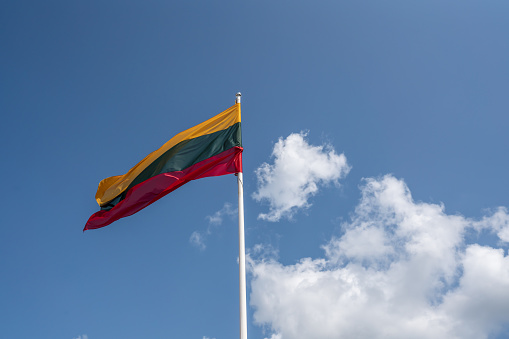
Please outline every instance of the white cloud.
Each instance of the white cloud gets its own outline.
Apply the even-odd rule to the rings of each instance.
[[[344,232],[342,236],[333,238],[324,246],[325,257],[317,259],[305,258],[293,265],[284,265],[273,259],[250,259],[250,270],[252,275],[250,303],[254,309],[254,321],[270,329],[274,338],[283,339],[367,338],[476,339],[488,338],[509,323],[509,258],[502,249],[465,243],[464,232],[469,229],[486,229],[497,234],[503,241],[509,218],[506,209],[501,208],[477,221],[458,215],[447,215],[443,205],[415,202],[404,182],[391,176],[376,179],[367,179],[362,187],[362,197],[349,222],[343,224]]]
[[[484,229],[487,229],[492,232],[497,234],[501,241],[505,242],[509,242],[509,215],[506,207],[499,207],[491,216],[485,217],[480,221],[475,224],[475,228],[480,231]]]
[[[225,216],[229,217],[233,219],[238,213],[238,208],[233,208],[231,204],[227,202],[221,209],[210,216],[206,216],[208,223],[207,229],[203,232],[195,231],[191,234],[189,241],[192,244],[202,251],[206,249],[206,239],[212,234],[213,228],[222,225]]]
[[[454,329],[460,338],[481,338],[486,337],[488,330],[495,331],[509,322],[509,257],[504,255],[504,250],[474,244],[467,247],[463,257],[462,262],[464,272],[458,288],[446,294],[441,310],[444,314],[449,314],[455,319],[460,319],[464,324],[456,323]]]
[[[191,235],[189,240],[191,244],[192,244],[202,251],[206,249],[206,246],[203,238],[205,237],[200,232],[196,231],[194,231]]]
[[[82,334],[84,335],[81,335],[77,337],[73,338],[74,339],[88,339],[88,336],[86,334]]]
[[[225,203],[223,207],[223,208],[216,212],[211,216],[207,216],[206,219],[209,221],[210,225],[214,225],[215,226],[220,225],[223,223],[223,219],[226,215],[227,216],[231,218],[235,217],[238,213],[238,209],[237,208],[233,208],[231,204],[229,203]],[[209,235],[211,232],[209,226],[208,233]]]
[[[282,218],[291,218],[297,209],[308,208],[311,204],[307,201],[317,193],[320,185],[332,183],[339,185],[338,180],[346,176],[350,169],[344,154],[338,155],[330,145],[312,146],[305,139],[306,133],[292,133],[285,139],[281,138],[274,146],[272,154],[274,158],[274,164],[263,163],[255,172],[258,180],[258,190],[253,194],[253,198],[258,201],[267,201],[269,205],[269,212],[260,214],[258,218],[270,221],[278,221]]]

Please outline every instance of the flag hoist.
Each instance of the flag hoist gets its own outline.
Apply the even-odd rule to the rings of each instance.
[[[241,112],[240,104],[241,98],[241,93],[236,93],[236,104],[215,116],[191,128],[176,135],[158,149],[148,155],[125,174],[106,178],[100,182],[96,195],[96,199],[101,209],[89,218],[83,231],[104,227],[119,219],[133,214],[153,203],[189,181],[206,177],[233,174],[237,174],[239,202],[239,271],[240,303],[240,339],[247,339],[247,320],[244,221],[242,157]]]

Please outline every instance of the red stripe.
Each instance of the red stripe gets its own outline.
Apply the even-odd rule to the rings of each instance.
[[[160,174],[149,179],[135,186],[127,192],[126,197],[116,205],[110,211],[99,211],[92,215],[87,222],[84,230],[95,229],[106,226],[119,219],[133,214],[153,203],[179,187],[192,180],[206,177],[223,175],[242,172],[242,154],[243,148],[239,147],[234,147],[215,156],[202,161],[182,171],[178,171]]]

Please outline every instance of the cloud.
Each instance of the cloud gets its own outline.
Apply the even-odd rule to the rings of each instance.
[[[223,208],[216,212],[211,216],[207,216],[206,218],[209,222],[210,225],[214,225],[215,226],[220,225],[223,223],[223,219],[226,215],[227,216],[231,218],[235,217],[238,213],[238,209],[237,208],[233,208],[231,204],[227,202],[227,203],[224,204]],[[209,227],[208,232],[210,235],[210,229]]]
[[[202,251],[206,249],[206,239],[212,234],[213,228],[222,225],[225,216],[233,218],[238,214],[238,208],[233,208],[230,203],[226,202],[221,209],[210,216],[206,216],[208,223],[207,229],[204,232],[194,231],[191,235],[189,240],[191,244],[195,246]]]
[[[202,251],[206,249],[206,244],[205,246],[204,238],[203,234],[197,231],[194,231],[191,235],[189,240],[191,244],[192,244]]]
[[[273,335],[269,338],[264,338],[267,339],[282,339],[281,335],[279,334],[271,334]]]
[[[492,215],[488,217],[484,217],[480,222],[475,223],[475,227],[478,231],[487,230],[495,234],[499,237],[502,242],[509,242],[509,215],[506,207],[499,207]]]
[[[84,335],[81,335],[77,337],[73,338],[74,339],[88,339],[88,336],[86,334],[82,334]]]
[[[333,238],[323,246],[325,257],[316,259],[304,258],[294,265],[283,265],[275,259],[265,258],[249,259],[252,277],[250,303],[254,310],[253,316],[256,323],[270,329],[271,338],[283,339],[368,338],[472,339],[489,338],[509,325],[509,258],[503,249],[465,242],[465,234],[468,230],[483,229],[498,235],[505,242],[509,216],[506,208],[501,208],[477,221],[458,215],[447,214],[443,205],[415,202],[406,184],[392,176],[388,175],[381,178],[365,180],[361,188],[362,197],[350,220],[343,225],[343,235]]]
[[[338,155],[330,145],[312,146],[305,140],[306,132],[290,134],[286,139],[281,138],[274,146],[272,154],[275,160],[273,164],[264,163],[255,171],[258,182],[258,188],[252,197],[257,201],[267,201],[269,205],[269,212],[260,214],[258,218],[274,222],[284,218],[291,218],[298,209],[307,208],[311,205],[308,200],[319,191],[319,186],[331,183],[339,185],[338,180],[346,176],[350,169],[344,154]]]

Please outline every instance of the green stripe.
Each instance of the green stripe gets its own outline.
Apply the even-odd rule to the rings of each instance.
[[[159,174],[177,171],[181,171],[199,162],[214,156],[236,146],[242,147],[241,134],[241,123],[239,122],[224,130],[205,135],[192,139],[185,140],[177,144],[164,153],[143,170],[131,183],[126,190],[109,202],[101,206],[101,209],[109,210],[125,197],[126,193],[134,186]]]

